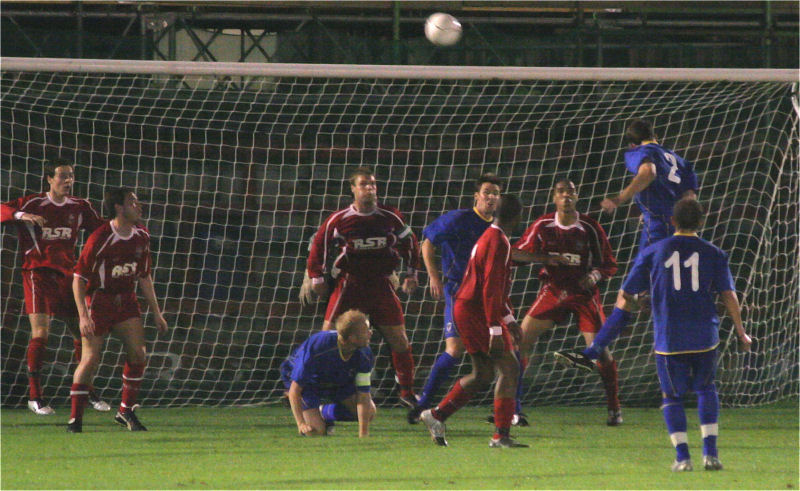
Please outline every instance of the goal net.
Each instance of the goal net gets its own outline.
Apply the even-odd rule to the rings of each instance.
[[[90,199],[99,211],[105,186],[131,185],[145,204],[154,260],[154,282],[172,330],[157,336],[150,315],[144,316],[149,356],[141,398],[145,405],[219,405],[275,403],[282,393],[278,367],[292,349],[321,327],[324,304],[301,307],[298,298],[310,237],[328,214],[350,204],[347,170],[361,164],[375,167],[381,200],[400,209],[419,237],[424,226],[448,210],[472,206],[472,181],[484,171],[506,178],[508,192],[521,195],[525,224],[554,209],[550,193],[555,177],[569,176],[579,188],[579,209],[598,219],[607,232],[621,267],[616,277],[602,285],[604,307],[609,310],[638,245],[639,219],[634,207],[625,206],[610,216],[597,212],[600,198],[620,191],[629,180],[623,164],[625,122],[635,116],[652,121],[661,142],[694,163],[709,216],[702,236],[728,251],[748,330],[757,340],[754,353],[739,353],[729,318],[722,321],[718,379],[722,402],[728,406],[761,404],[798,394],[798,351],[800,287],[798,118],[791,71],[618,70],[317,66],[6,59],[2,59],[0,146],[0,200],[5,201],[42,190],[42,162],[59,155],[77,163],[74,194]],[[26,401],[26,350],[30,329],[24,310],[16,236],[13,227],[2,227],[2,405],[15,407]],[[597,376],[556,369],[549,352],[583,345],[574,319],[540,338],[525,376],[525,404],[602,405],[602,384]],[[612,348],[619,363],[622,404],[649,405],[661,401],[654,368],[650,320],[643,314]],[[421,288],[408,298],[401,294],[420,387],[442,346],[443,305]],[[67,405],[72,372],[72,341],[62,323],[54,322],[43,379],[46,397],[57,405]],[[109,399],[118,399],[123,347],[110,336],[94,385]],[[374,395],[380,403],[393,404],[396,392],[388,347],[375,335]],[[517,268],[511,298],[521,318],[534,299],[539,286],[534,267]]]

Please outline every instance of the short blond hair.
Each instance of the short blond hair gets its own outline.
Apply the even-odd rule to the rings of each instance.
[[[341,314],[335,321],[336,330],[341,337],[345,339],[356,333],[357,329],[362,325],[368,325],[367,316],[359,310],[351,309]]]

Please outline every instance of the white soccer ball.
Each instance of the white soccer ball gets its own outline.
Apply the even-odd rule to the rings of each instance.
[[[427,39],[437,46],[450,46],[458,42],[462,35],[462,27],[460,22],[453,16],[445,13],[434,13],[427,18],[424,29]]]

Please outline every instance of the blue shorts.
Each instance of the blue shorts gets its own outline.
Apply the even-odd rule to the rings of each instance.
[[[453,309],[455,300],[455,296],[459,288],[460,284],[451,280],[447,279],[443,287],[444,291],[445,307],[443,337],[446,339],[456,337],[456,338],[460,337],[456,326],[453,314]]]
[[[654,220],[645,221],[642,231],[637,256],[645,248],[661,240],[671,236],[676,232],[673,226],[667,222]]]
[[[319,407],[323,399],[332,402],[340,402],[353,396],[358,391],[355,383],[344,386],[334,387],[330,387],[304,386],[302,392],[302,409],[304,410]],[[291,375],[293,368],[293,359],[291,357],[280,364],[280,369],[282,382],[288,392],[292,382]]]
[[[680,398],[689,390],[696,392],[712,388],[714,384],[716,366],[717,350],[713,349],[705,352],[669,355],[656,354],[656,366],[662,392],[668,396]]]

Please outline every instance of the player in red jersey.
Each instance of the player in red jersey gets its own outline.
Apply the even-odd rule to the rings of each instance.
[[[113,188],[106,194],[105,205],[109,215],[114,215],[113,219],[96,230],[89,238],[81,254],[75,270],[72,288],[79,315],[84,355],[75,372],[71,392],[72,410],[67,431],[82,432],[82,417],[90,386],[100,360],[105,337],[111,331],[121,338],[126,348],[126,361],[123,373],[122,401],[114,420],[132,431],[146,431],[134,413],[136,401],[146,362],[144,332],[135,290],[138,283],[150,309],[154,313],[156,326],[161,333],[166,332],[168,327],[159,307],[151,278],[150,236],[147,230],[138,224],[141,218],[141,206],[135,194],[129,188]]]
[[[455,323],[466,350],[471,356],[473,372],[456,382],[450,391],[435,408],[423,411],[420,416],[438,445],[447,446],[445,435],[445,420],[463,406],[478,392],[488,388],[498,373],[494,397],[494,418],[496,430],[489,447],[528,447],[510,437],[509,432],[515,409],[515,397],[519,366],[514,350],[514,343],[518,341],[521,334],[510,307],[509,296],[511,284],[511,245],[507,236],[518,223],[522,207],[518,198],[513,195],[502,195],[496,209],[494,222],[483,234],[474,246],[454,304]]]
[[[370,168],[360,167],[352,172],[349,179],[354,199],[353,205],[334,213],[325,220],[313,239],[307,264],[307,274],[311,278],[313,291],[323,299],[329,293],[325,275],[335,278],[336,284],[328,302],[323,330],[330,330],[338,315],[350,309],[357,309],[370,316],[370,321],[376,325],[391,349],[392,360],[400,390],[400,402],[410,409],[416,405],[416,397],[413,392],[414,363],[405,328],[402,307],[390,278],[403,260],[408,272],[401,289],[408,295],[417,287],[417,270],[419,266],[419,247],[416,237],[397,209],[378,203],[376,179]]]
[[[75,248],[80,228],[90,233],[104,223],[88,201],[70,195],[74,180],[74,166],[64,159],[55,159],[44,167],[44,174],[49,186],[49,191],[26,196],[0,205],[0,218],[3,223],[12,222],[17,224],[19,247],[22,258],[22,272],[26,309],[31,327],[31,337],[27,351],[27,363],[29,383],[29,409],[39,415],[49,415],[55,412],[43,400],[40,375],[52,318],[58,317],[64,320],[74,339],[75,361],[79,362],[81,358],[81,346],[77,312],[71,290],[72,272],[75,262]],[[90,400],[93,407],[101,411],[110,411],[110,406],[90,390]]]
[[[539,256],[545,262],[549,256],[560,256],[565,260],[563,264],[545,264],[539,272],[541,287],[538,296],[522,321],[523,335],[520,350],[524,356],[530,352],[541,333],[559,323],[566,321],[570,313],[577,315],[579,328],[588,347],[605,320],[597,284],[615,274],[617,270],[617,264],[605,232],[595,220],[576,210],[578,195],[575,185],[567,178],[557,180],[553,189],[553,198],[557,211],[543,216],[534,221],[519,241],[514,244],[514,248]],[[618,391],[618,379],[617,364],[607,348],[599,358],[598,367],[606,391],[608,412],[607,425],[614,426],[622,423]]]

